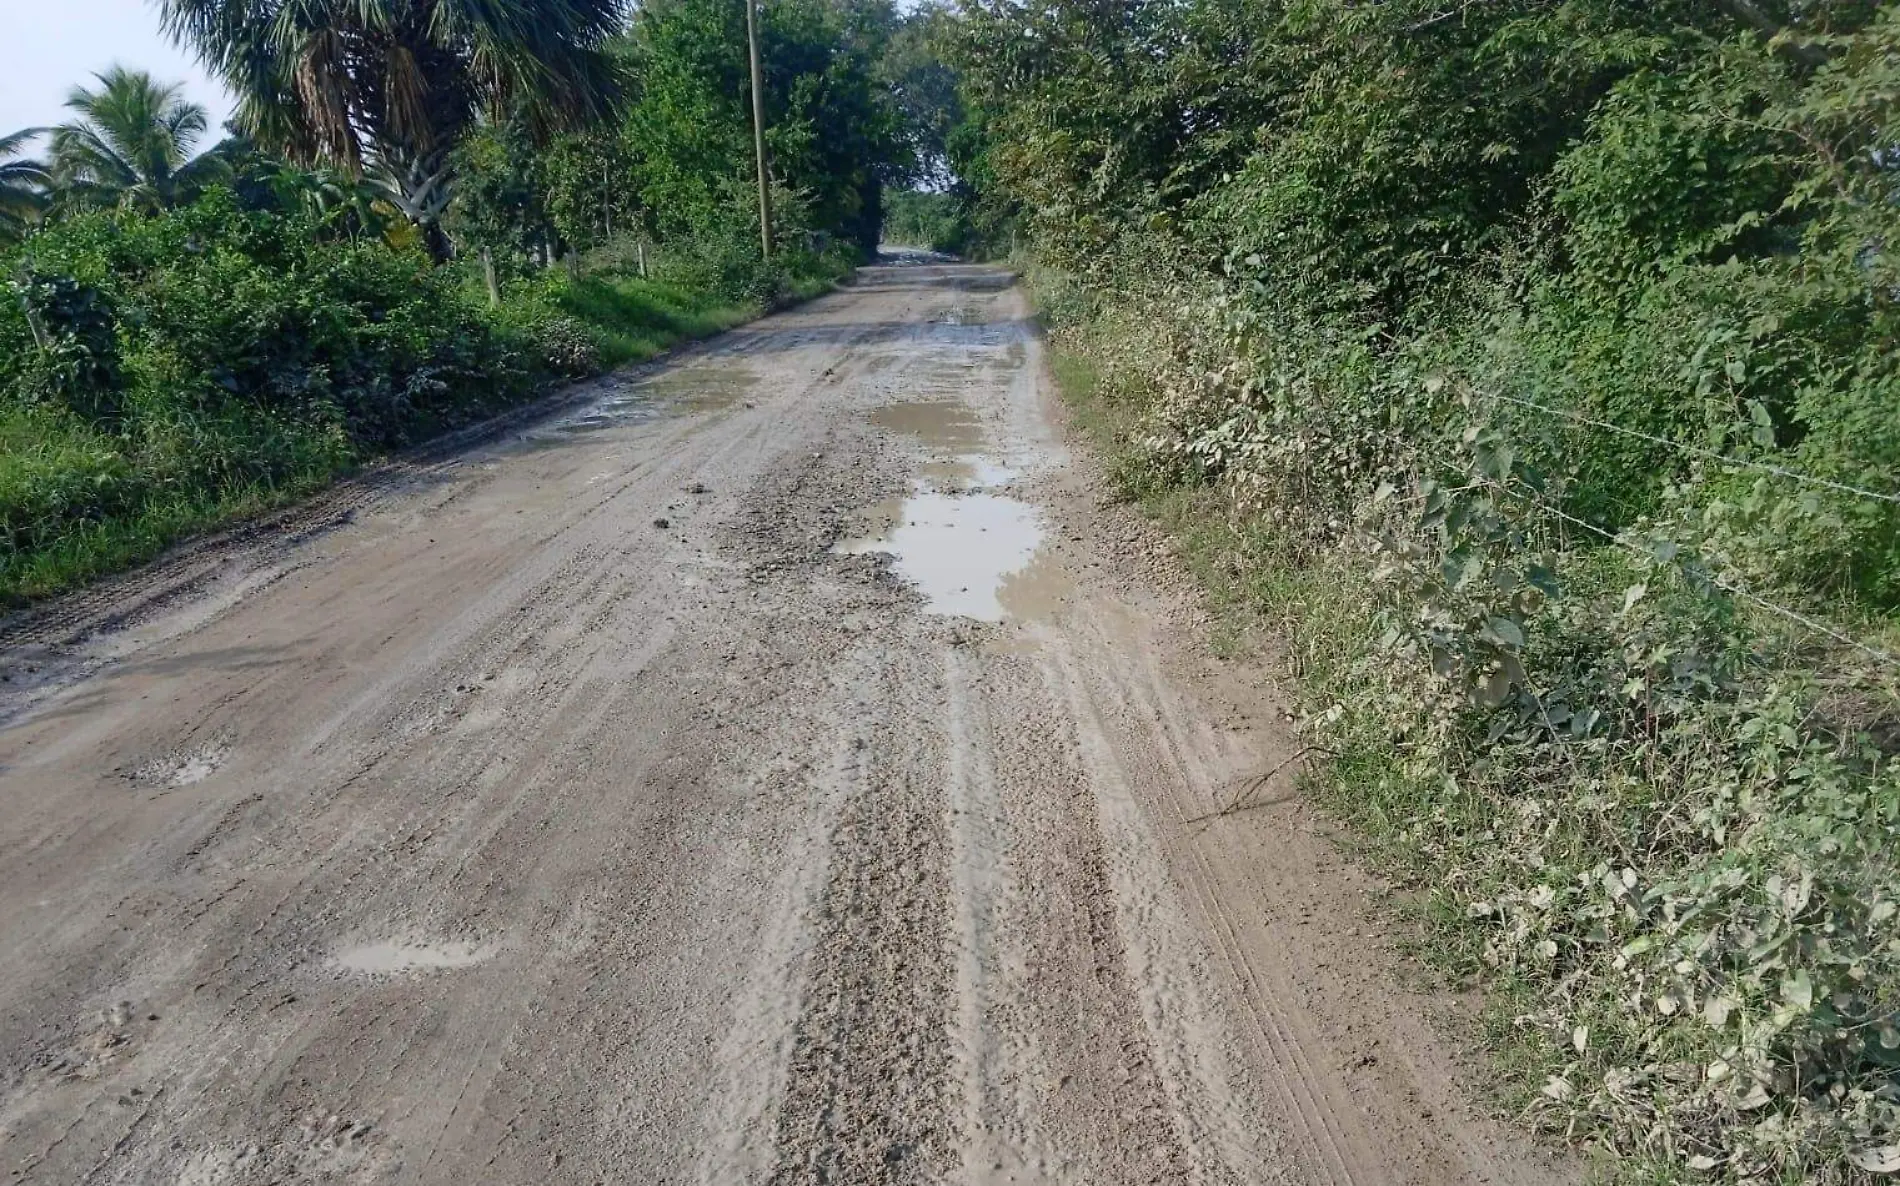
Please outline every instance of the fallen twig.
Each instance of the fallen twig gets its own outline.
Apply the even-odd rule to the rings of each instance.
[[[1246,807],[1242,806],[1254,793],[1263,788],[1279,773],[1315,752],[1337,757],[1335,751],[1319,744],[1309,744],[1302,747],[1292,755],[1263,774],[1247,781],[1226,806],[1214,812],[1190,819],[1186,823],[1192,824],[1265,805],[1256,804]]]

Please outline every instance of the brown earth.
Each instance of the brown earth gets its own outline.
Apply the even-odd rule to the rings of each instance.
[[[232,535],[7,627],[0,677],[0,1165],[12,1180],[52,1183],[448,1182],[453,1183],[1538,1183],[1569,1178],[1501,1134],[1462,1095],[1428,998],[1402,985],[1364,899],[1374,887],[1338,857],[1279,775],[1253,811],[1202,819],[1294,751],[1264,674],[1208,658],[1195,605],[1165,548],[1129,515],[1099,506],[1087,463],[1067,450],[1022,298],[1002,272],[914,260],[865,271],[857,286],[368,476],[284,519]]]

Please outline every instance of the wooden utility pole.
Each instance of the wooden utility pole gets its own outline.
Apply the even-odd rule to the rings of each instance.
[[[768,260],[773,256],[773,238],[768,166],[765,146],[762,72],[755,10],[759,0],[743,0],[745,5],[750,67],[751,92],[759,198],[761,240],[764,257]]]

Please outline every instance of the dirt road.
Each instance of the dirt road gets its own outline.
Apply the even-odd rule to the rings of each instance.
[[[1350,871],[1278,779],[1261,810],[1193,823],[1291,751],[1261,675],[1204,658],[1192,603],[1160,546],[1131,517],[1100,508],[1086,465],[1065,447],[1021,296],[996,270],[916,264],[866,270],[859,285],[639,372],[589,386],[544,417],[378,474],[269,529],[202,547],[19,628],[0,660],[0,1165],[12,1180],[52,1183],[440,1182],[445,1183],[1536,1183],[1561,1177],[1504,1140],[1463,1101],[1423,999],[1395,984]]]

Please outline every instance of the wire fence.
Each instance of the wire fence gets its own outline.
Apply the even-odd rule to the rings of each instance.
[[[1487,393],[1487,397],[1520,406],[1538,410],[1577,424],[1589,426],[1647,442],[1672,448],[1684,453],[1730,466],[1766,473],[1803,484],[1869,499],[1900,504],[1900,493],[1885,493],[1813,476],[1768,463],[1737,457],[1662,437],[1536,402],[1498,393]]]
[[[1543,411],[1568,421],[1599,428],[1673,448],[1685,453],[1774,475],[1781,478],[1871,499],[1900,504],[1900,495],[1887,494],[1817,478],[1787,468],[1726,455],[1519,398],[1491,392],[1491,398]],[[1900,656],[1870,644],[1797,609],[1777,603],[1711,571],[1705,574],[1710,584],[1728,594],[1899,670]],[[1650,554],[1624,536],[1577,516],[1528,491],[1479,475],[1475,481],[1647,560]],[[1453,465],[1423,448],[1420,442],[1404,440],[1388,433],[1378,432],[1379,436],[1403,450],[1412,450],[1451,471],[1472,476],[1468,465]]]

